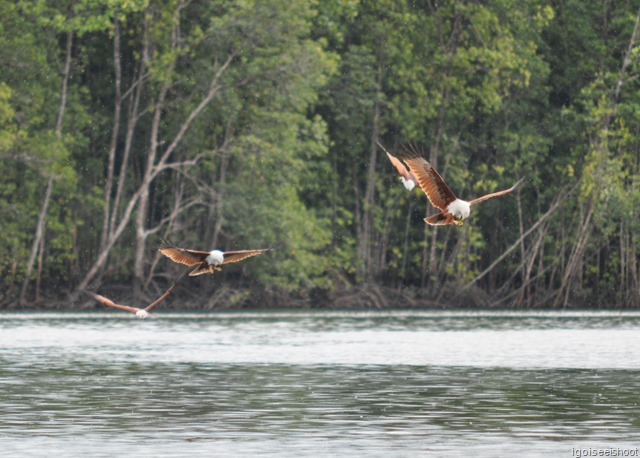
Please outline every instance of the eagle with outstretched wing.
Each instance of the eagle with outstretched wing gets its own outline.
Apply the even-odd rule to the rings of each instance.
[[[399,172],[407,189],[414,188],[407,186],[406,182],[412,180],[419,185],[433,206],[438,208],[440,212],[424,219],[426,223],[432,225],[462,225],[464,219],[468,218],[472,206],[489,199],[511,193],[523,182],[524,177],[519,180],[510,188],[485,195],[470,201],[466,201],[458,198],[437,171],[422,155],[415,144],[410,143],[398,149],[397,157],[392,155],[378,141],[378,144],[389,157],[392,163]]]
[[[258,255],[271,250],[271,248],[265,249],[244,250],[232,251],[223,251],[215,249],[210,251],[201,251],[175,247],[164,240],[159,249],[160,253],[166,256],[176,263],[184,264],[188,266],[197,266],[189,274],[189,276],[195,276],[207,273],[213,273],[217,270],[221,270],[220,266],[224,264],[238,262],[250,257]]]

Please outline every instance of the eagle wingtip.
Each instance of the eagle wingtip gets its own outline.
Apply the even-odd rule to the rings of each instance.
[[[525,181],[527,177],[525,176],[523,176],[513,185],[511,189],[514,190],[515,190],[520,186],[521,186],[524,181]]]
[[[396,156],[404,160],[407,159],[424,158],[424,152],[422,148],[414,141],[409,142],[404,144],[397,148]]]
[[[174,245],[167,239],[169,238],[163,238],[159,246],[158,250],[160,251],[171,248],[174,248]]]

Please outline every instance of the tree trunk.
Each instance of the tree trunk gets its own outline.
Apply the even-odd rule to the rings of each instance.
[[[27,264],[27,268],[21,290],[19,301],[20,305],[25,305],[26,301],[26,294],[36,258],[39,250],[44,252],[44,238],[48,209],[53,189],[54,181],[54,177],[51,173],[47,182],[45,193],[39,215],[31,251]],[[67,37],[65,63],[63,74],[60,103],[56,124],[55,131],[59,138],[62,134],[62,125],[65,111],[67,94],[68,82],[70,74],[73,39],[73,32],[68,32]],[[39,276],[42,269],[41,265],[37,272]],[[39,284],[40,280],[38,277],[37,282]]]
[[[112,202],[110,220],[108,225],[109,229],[109,238],[113,237],[118,218],[120,205],[128,171],[129,158],[132,146],[134,133],[140,116],[139,111],[139,103],[144,84],[146,64],[148,60],[149,47],[148,38],[148,32],[145,28],[140,62],[137,72],[137,77],[135,81],[129,89],[129,107],[127,115],[128,120],[127,125],[123,155],[120,168],[115,196]]]
[[[26,295],[33,268],[44,233],[48,208],[53,187],[53,177],[50,177],[48,180],[42,204],[38,218],[35,235],[27,265],[27,269],[21,290],[19,302],[22,306],[26,305]]]
[[[105,181],[104,196],[103,227],[100,242],[100,250],[104,249],[110,231],[109,226],[114,174],[116,149],[119,132],[121,107],[122,103],[121,86],[121,61],[120,38],[120,27],[118,17],[118,10],[114,9],[113,47],[115,90],[114,110],[111,139],[108,153],[107,176]]]
[[[577,241],[572,250],[563,275],[560,287],[557,293],[556,299],[554,303],[554,307],[564,307],[568,306],[572,283],[582,266],[582,258],[586,249],[591,232],[591,219],[593,215],[593,204],[589,203],[587,208],[586,215],[578,231],[578,236]]]
[[[406,218],[404,235],[403,248],[402,261],[400,273],[400,277],[401,281],[404,281],[406,273],[407,259],[409,255],[409,234],[411,226],[411,217],[413,204],[413,200],[409,200],[409,207]]]
[[[161,89],[157,99],[154,104],[154,111],[151,129],[149,150],[147,156],[147,162],[145,167],[143,179],[140,190],[135,222],[135,241],[134,264],[134,293],[135,297],[139,297],[141,293],[145,274],[144,267],[145,251],[147,234],[146,230],[147,224],[147,217],[151,183],[154,172],[156,157],[158,150],[161,115],[168,90],[169,90],[169,84],[165,84]]]
[[[367,283],[376,272],[376,268],[374,260],[374,256],[372,252],[373,238],[373,210],[375,203],[376,165],[377,159],[377,146],[376,141],[379,136],[379,127],[381,108],[381,97],[378,95],[375,102],[370,139],[370,146],[366,188],[363,205],[362,227],[362,231],[358,238],[358,264],[360,281]],[[383,72],[382,65],[378,65],[378,78],[377,82],[378,94],[382,87],[383,79]]]
[[[444,133],[445,121],[448,107],[448,103],[450,91],[448,80],[451,74],[453,61],[457,53],[457,47],[460,30],[460,17],[454,12],[458,3],[457,0],[453,6],[453,23],[446,47],[446,51],[448,58],[444,70],[443,86],[440,91],[441,103],[439,108],[437,121],[434,134],[434,140],[430,147],[429,161],[436,170],[438,169],[438,160],[442,137]],[[427,271],[428,271],[430,280],[430,296],[438,295],[437,286],[438,255],[437,248],[438,226],[429,226],[431,235],[429,246],[428,261],[423,260],[423,271],[421,281],[421,287],[425,287]],[[425,232],[424,244],[428,243],[427,233]],[[427,254],[425,249],[423,256]]]
[[[420,286],[423,290],[427,284],[427,278],[433,276],[433,272],[431,269],[431,261],[434,257],[435,236],[436,226],[431,227],[425,223],[423,226],[423,234],[421,272]],[[431,228],[432,239],[432,243],[428,244],[430,230]],[[431,253],[428,257],[429,247],[431,247]],[[428,217],[428,212],[426,212],[424,217]]]
[[[85,289],[104,265],[107,259],[109,251],[121,235],[128,224],[135,207],[139,204],[138,212],[136,216],[136,244],[134,262],[134,282],[138,282],[139,289],[144,282],[144,258],[146,238],[150,231],[146,229],[147,211],[150,193],[150,187],[154,179],[164,170],[185,165],[194,165],[198,159],[174,163],[168,163],[169,158],[183,138],[196,117],[206,108],[216,95],[220,88],[218,81],[234,59],[235,55],[229,54],[225,62],[219,65],[212,76],[207,94],[203,97],[197,106],[191,111],[178,130],[172,141],[156,161],[156,153],[158,149],[160,106],[164,105],[164,100],[168,86],[162,88],[158,97],[150,139],[150,151],[142,181],[136,192],[131,196],[123,213],[118,225],[112,225],[112,234],[107,241],[104,249],[100,251],[96,260],[76,289],[72,299],[78,298],[78,293]]]
[[[211,246],[218,246],[220,236],[224,222],[224,202],[227,170],[230,159],[230,155],[228,149],[228,145],[232,130],[231,122],[227,127],[224,142],[222,146],[219,150],[220,158],[220,171],[218,179],[218,191],[215,197],[215,205],[214,209],[215,215],[215,222],[211,239]]]
[[[595,208],[595,201],[599,200],[602,191],[597,185],[590,193],[583,219],[579,227],[577,241],[572,251],[562,279],[561,285],[553,305],[566,307],[568,305],[572,284],[576,277],[582,270],[584,258],[592,228],[591,223]],[[631,62],[632,52],[636,44],[636,39],[640,22],[640,8],[636,17],[633,31],[627,48],[610,103],[610,107],[599,121],[598,133],[593,141],[593,150],[597,155],[597,163],[593,174],[603,174],[608,152],[606,141],[610,124],[617,108],[620,92],[623,86],[627,68]]]
[[[514,250],[520,246],[522,239],[527,237],[532,232],[552,215],[567,198],[572,192],[572,190],[566,193],[559,193],[557,198],[550,207],[545,214],[540,217],[529,229],[522,234],[519,239],[506,250],[497,258],[495,259],[493,263],[464,286],[460,292],[464,291],[470,287],[485,276],[503,260]]]
[[[382,266],[387,266],[387,258],[390,235],[392,228],[392,219],[394,210],[396,207],[398,198],[397,194],[391,205],[386,209],[383,221],[383,227],[382,232],[380,235],[380,241],[377,245],[377,265],[379,266],[377,270],[379,272]]]

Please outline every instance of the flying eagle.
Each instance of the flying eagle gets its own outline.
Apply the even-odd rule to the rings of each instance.
[[[472,206],[486,200],[507,194],[515,190],[523,181],[524,177],[510,188],[482,196],[471,201],[465,201],[457,197],[435,169],[421,154],[414,145],[404,146],[400,148],[396,157],[387,152],[385,148],[378,142],[379,146],[387,153],[392,163],[400,173],[404,184],[407,189],[413,189],[407,185],[407,181],[417,182],[433,206],[439,209],[441,213],[425,218],[426,223],[432,225],[463,225],[463,220],[468,217]],[[406,166],[400,161],[397,157],[403,160]]]
[[[149,316],[156,316],[152,314],[148,312],[163,299],[166,297],[166,294],[162,296],[161,300],[157,300],[145,308],[143,309],[122,304],[118,304],[107,298],[103,296],[87,291],[87,293],[95,298],[99,302],[106,306],[126,311],[136,315],[139,319],[145,319]]]
[[[167,242],[163,241],[159,249],[160,253],[168,257],[174,262],[197,267],[189,273],[189,276],[195,276],[207,273],[213,273],[218,270],[221,270],[220,265],[230,263],[237,262],[253,256],[261,254],[272,249],[241,250],[237,251],[228,251],[224,252],[220,250],[205,251],[201,251],[179,248],[171,245]]]
[[[126,311],[134,314],[141,319],[145,319],[149,316],[155,317],[156,315],[149,313],[152,308],[153,308],[165,299],[169,295],[176,285],[184,276],[186,272],[183,272],[162,295],[143,309],[126,305],[116,303],[104,296],[88,291],[85,292],[95,298],[99,302],[106,306]]]

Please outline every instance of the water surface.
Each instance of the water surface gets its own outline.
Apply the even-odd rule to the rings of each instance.
[[[262,313],[162,314],[156,319],[141,321],[127,314],[0,314],[0,442],[4,456],[71,456],[245,456],[250,454],[274,456],[458,456],[467,455],[490,456],[576,456],[577,448],[633,450],[640,446],[640,313],[358,312],[266,312]]]

